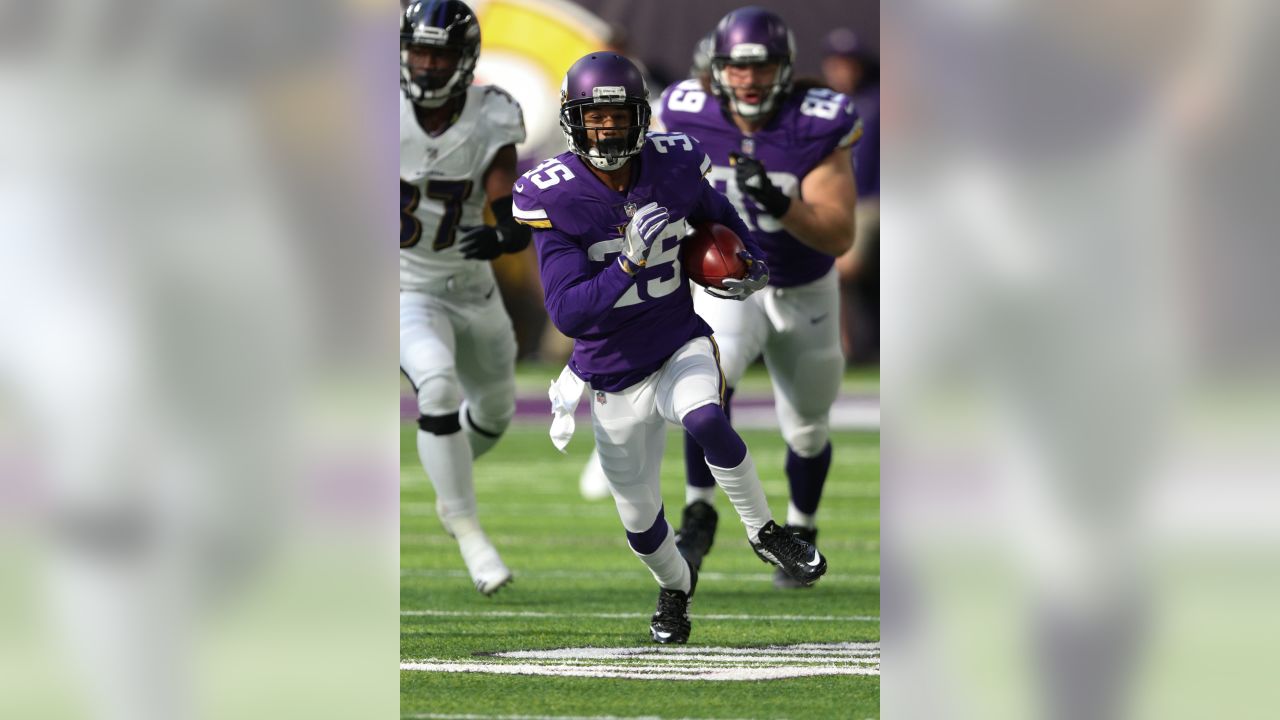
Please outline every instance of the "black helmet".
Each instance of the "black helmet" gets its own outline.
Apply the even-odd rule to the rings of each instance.
[[[409,3],[402,16],[400,37],[401,67],[400,84],[407,97],[415,103],[427,107],[439,107],[451,98],[464,92],[471,83],[479,54],[480,30],[475,14],[469,6],[459,0],[422,0]],[[457,50],[459,59],[455,68],[449,73],[431,72],[414,74],[408,62],[408,50],[412,47],[443,48]]]

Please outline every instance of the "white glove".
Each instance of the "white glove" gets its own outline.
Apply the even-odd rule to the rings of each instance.
[[[709,287],[705,289],[707,293],[721,299],[744,300],[752,294],[766,287],[769,280],[769,269],[763,260],[754,259],[747,253],[740,253],[739,255],[748,265],[748,276],[742,279],[728,278],[723,281],[724,289]]]
[[[649,253],[655,240],[661,235],[669,221],[669,213],[665,207],[658,206],[656,202],[651,202],[638,210],[625,229],[622,254],[633,267],[644,267]]]

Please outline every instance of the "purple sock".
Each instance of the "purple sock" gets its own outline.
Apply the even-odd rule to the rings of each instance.
[[[725,413],[719,405],[705,405],[687,414],[683,420],[684,427],[704,452],[706,461],[718,467],[729,468],[737,467],[745,460],[747,448],[738,434],[733,430]]]
[[[657,516],[652,526],[648,529],[639,533],[626,532],[627,539],[630,546],[635,552],[646,555],[656,552],[666,538],[668,526],[664,513],[664,507],[660,506]]]
[[[706,457],[702,448],[687,429],[684,434],[684,456],[686,471],[687,484],[692,487],[705,488],[715,487],[715,480],[706,464]],[[733,388],[727,388],[725,395],[724,411],[726,418],[731,418],[730,403],[733,393]]]
[[[816,512],[831,462],[832,454],[832,445],[828,442],[821,452],[813,458],[803,458],[788,447],[785,469],[790,488],[792,504],[801,512],[810,515]]]

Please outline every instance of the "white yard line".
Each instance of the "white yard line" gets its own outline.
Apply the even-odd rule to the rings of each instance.
[[[880,675],[879,667],[845,666],[802,667],[794,666],[762,668],[710,667],[674,667],[667,665],[643,666],[616,666],[596,667],[562,664],[556,665],[540,664],[463,662],[431,660],[420,662],[401,662],[400,670],[436,672],[477,672],[497,674],[662,680],[748,681],[836,675]]]
[[[879,643],[808,643],[810,644],[758,647],[718,647],[674,646],[657,648],[653,646],[601,648],[565,648],[545,650],[508,651],[496,653],[496,656],[520,659],[548,659],[552,660],[575,659],[586,660],[632,658],[654,656],[647,659],[663,657],[670,659],[693,657],[715,661],[754,660],[766,657],[773,662],[832,660],[837,661],[852,661],[856,658],[878,655],[880,650]]]
[[[490,656],[460,659],[408,658],[401,660],[400,669],[408,671],[477,673],[655,680],[737,681],[750,680],[768,680],[815,676],[853,675],[880,676],[880,643],[837,642],[771,646],[752,648],[730,647],[664,647],[650,646],[605,648],[585,647],[500,652]]]
[[[457,611],[435,610],[400,610],[400,616],[520,618],[574,618],[623,619],[650,618],[650,613],[582,613],[527,611]],[[704,620],[824,622],[864,622],[879,623],[879,616],[861,615],[842,616],[828,615],[761,615],[739,614],[711,614],[691,613],[692,618]]]
[[[652,576],[643,570],[629,571],[532,570],[515,572],[519,578],[544,579],[596,579],[600,578],[623,579],[652,582]],[[701,572],[698,577],[703,580],[722,581],[763,581],[772,582],[774,575],[770,573]],[[401,568],[400,575],[406,577],[469,578],[467,571],[459,569],[425,569]],[[823,576],[822,582],[849,582],[880,583],[880,576],[871,574],[829,573]]]
[[[625,538],[615,534],[614,539],[601,542],[599,537],[586,538],[556,535],[544,535],[519,535],[493,534],[489,535],[491,541],[500,548],[506,545],[526,547],[569,547],[580,549],[586,543],[591,543],[596,547],[603,547],[630,557]],[[420,546],[424,548],[448,548],[451,557],[457,546],[457,541],[438,529],[427,533],[401,533],[401,548]],[[880,551],[879,536],[874,539],[851,539],[824,541],[821,548],[828,555],[841,551],[860,553],[874,553],[878,558]],[[867,519],[878,522],[878,517],[868,514]],[[781,490],[779,494],[785,494],[786,490]],[[850,520],[859,520],[856,516]]]
[[[715,662],[717,667],[752,667],[753,665],[787,663],[805,665],[829,665],[835,662],[864,665],[876,665],[880,660],[878,654],[863,656],[811,657],[784,655],[726,656],[713,653],[683,655],[678,657],[655,651],[650,653],[629,655],[614,659],[630,663],[637,661],[651,661],[668,664],[650,666],[671,669],[673,665],[688,661]],[[567,665],[598,667],[600,661],[580,658],[569,658],[561,662]],[[505,653],[498,653],[499,657],[523,657]],[[415,658],[404,662],[419,662]],[[629,666],[640,667],[639,662]]]

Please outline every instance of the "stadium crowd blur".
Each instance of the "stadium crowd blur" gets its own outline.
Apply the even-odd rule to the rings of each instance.
[[[877,46],[878,8],[844,11],[847,6],[813,7],[802,14],[778,2],[755,3],[781,13],[796,35],[797,80],[823,85],[853,97],[864,124],[864,135],[853,151],[858,194],[857,237],[854,248],[838,260],[844,352],[848,365],[871,366],[879,362],[879,63]],[[717,17],[735,7],[751,3],[713,2],[683,14],[687,46],[677,52],[680,35],[668,34],[670,45],[654,41],[647,29],[671,16],[671,2],[617,4],[586,1],[577,4],[584,13],[595,12],[600,47],[629,56],[643,68],[653,104],[669,84],[710,72],[699,59],[698,39],[712,30]],[[494,262],[505,304],[516,329],[520,360],[563,364],[572,349],[572,341],[560,334],[549,321],[544,310],[534,252],[503,256]],[[496,71],[482,80],[507,87],[520,99],[519,81]],[[519,158],[522,172],[545,158],[528,154]],[[530,107],[525,103],[526,124],[532,124]],[[483,33],[485,13],[480,11]],[[842,23],[864,29],[862,33]]]

